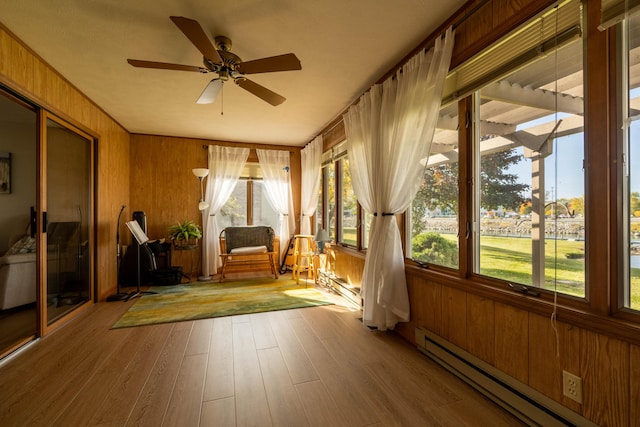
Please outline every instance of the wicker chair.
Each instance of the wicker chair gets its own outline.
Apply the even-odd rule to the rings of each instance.
[[[275,231],[269,226],[247,226],[245,227],[226,227],[220,234],[220,247],[225,249],[221,255],[223,264],[219,279],[221,283],[224,280],[227,267],[231,265],[248,265],[253,266],[267,265],[276,279],[278,278],[277,258],[277,254],[274,250]]]

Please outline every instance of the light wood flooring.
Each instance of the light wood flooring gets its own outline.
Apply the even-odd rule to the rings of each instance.
[[[434,363],[392,332],[369,331],[358,319],[360,312],[337,305],[111,330],[111,326],[135,301],[96,304],[69,324],[0,365],[0,426],[116,426],[131,425],[166,426],[520,426],[520,422]]]

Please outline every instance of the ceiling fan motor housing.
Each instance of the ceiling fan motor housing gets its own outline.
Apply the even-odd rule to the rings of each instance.
[[[206,68],[213,72],[219,74],[222,80],[226,80],[229,78],[235,78],[238,73],[237,66],[243,61],[240,57],[230,51],[232,44],[230,39],[224,36],[216,36],[215,41],[216,49],[223,61],[221,64],[212,62],[209,58],[203,57],[203,62]]]

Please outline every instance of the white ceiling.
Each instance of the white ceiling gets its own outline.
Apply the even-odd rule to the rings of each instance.
[[[224,1],[198,0],[63,0],[49,1],[27,0],[0,0],[0,21],[54,68],[131,132],[222,140],[303,146],[390,69],[416,47],[463,4],[465,0],[246,0]],[[134,68],[126,63],[127,58],[202,66],[202,55],[169,19],[173,15],[196,19],[209,36],[225,35],[233,41],[232,51],[245,61],[292,52],[301,60],[303,70],[251,75],[250,79],[288,98],[283,104],[274,107],[233,84],[226,84],[214,104],[198,105],[194,102],[215,74]]]

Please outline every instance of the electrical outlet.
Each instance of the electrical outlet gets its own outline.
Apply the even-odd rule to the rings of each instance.
[[[582,386],[582,378],[563,370],[563,395],[581,404],[583,403]]]

